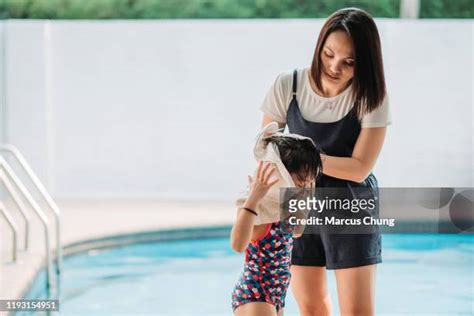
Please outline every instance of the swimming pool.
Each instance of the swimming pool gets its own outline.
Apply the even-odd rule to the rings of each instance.
[[[202,238],[137,244],[98,250],[92,250],[65,258],[60,301],[60,315],[201,315],[231,315],[230,293],[242,269],[243,254],[233,254],[227,238]],[[473,290],[474,237],[470,235],[423,235],[383,235],[383,264],[378,265],[376,307],[377,315],[472,315],[474,296]],[[38,277],[26,298],[44,298],[44,271]],[[296,303],[290,291],[287,300],[286,315],[298,315]],[[329,280],[335,313],[338,313],[334,273],[329,272]]]

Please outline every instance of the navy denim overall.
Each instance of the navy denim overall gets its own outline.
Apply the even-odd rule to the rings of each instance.
[[[372,264],[381,263],[381,236],[379,232],[367,234],[332,234],[324,233],[310,234],[305,232],[301,237],[294,240],[294,245],[292,255],[292,264],[306,266],[324,266],[328,269],[348,268]],[[319,123],[306,120],[301,114],[296,96],[297,86],[297,70],[294,70],[293,77],[292,98],[287,113],[287,124],[289,132],[299,134],[310,138],[321,147],[322,151],[329,156],[346,157],[351,157],[357,139],[361,130],[360,122],[353,107],[346,116],[334,122],[326,123]],[[378,185],[375,176],[371,173],[364,181],[360,183],[328,176],[324,174],[318,179],[316,187],[344,187],[349,189],[355,187],[366,188],[378,197]],[[378,216],[378,205],[375,212]]]

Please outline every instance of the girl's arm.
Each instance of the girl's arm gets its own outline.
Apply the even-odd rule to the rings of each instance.
[[[363,182],[372,170],[380,152],[383,144],[386,132],[386,127],[381,127],[379,128],[362,128],[357,140],[351,157],[338,157],[325,155],[321,155],[323,166],[323,173],[336,178],[344,179],[356,182]]]
[[[243,252],[250,241],[252,237],[253,233],[254,224],[256,216],[250,212],[246,210],[241,208],[238,212],[236,221],[232,228],[231,235],[231,245],[234,250],[238,252]],[[256,210],[257,203],[254,198],[249,198],[243,206],[255,210]]]
[[[263,198],[268,191],[279,179],[277,178],[271,181],[269,180],[276,169],[271,163],[267,162],[264,163],[260,160],[258,167],[256,176],[254,180],[249,176],[250,193],[244,205],[244,207],[248,208],[256,212],[258,212],[256,207],[261,198]],[[231,235],[231,245],[234,250],[238,252],[243,252],[253,236],[254,224],[256,215],[242,208],[239,209],[236,221],[232,228]]]

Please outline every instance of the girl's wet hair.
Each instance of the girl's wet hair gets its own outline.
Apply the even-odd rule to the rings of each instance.
[[[321,148],[310,139],[298,139],[291,137],[284,136],[278,135],[280,136],[271,136],[264,139],[266,147],[270,142],[276,145],[279,151],[282,162],[290,174],[296,174],[299,180],[302,181],[313,179],[317,180],[322,172]]]

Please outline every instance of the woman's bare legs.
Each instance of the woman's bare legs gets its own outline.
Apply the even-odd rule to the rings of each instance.
[[[326,275],[326,271],[325,267],[305,266],[292,265],[291,270],[292,275],[291,282],[292,291],[298,304],[301,316],[331,316],[331,302],[327,287]]]
[[[362,315],[367,316],[374,316],[375,290],[375,286],[376,264],[359,267],[343,269],[336,269],[335,273],[337,285],[338,298],[341,316],[358,316]]]
[[[252,303],[247,303],[236,308],[234,314],[234,315],[239,316],[277,316],[277,315],[276,309],[274,305],[268,303],[262,302],[250,302]],[[278,314],[278,316],[280,316],[280,314]]]

